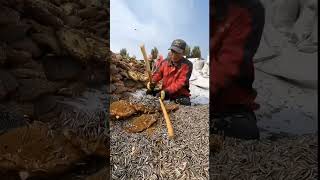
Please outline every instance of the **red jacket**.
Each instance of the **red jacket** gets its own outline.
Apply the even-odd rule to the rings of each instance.
[[[162,89],[165,90],[167,96],[168,94],[171,100],[182,96],[190,96],[189,84],[189,80],[192,72],[193,67],[192,63],[188,60],[184,58],[179,62],[179,63],[174,65],[171,60],[162,60],[159,65],[156,69],[154,73],[153,72],[152,80],[154,83],[158,83],[162,78]]]
[[[232,107],[240,106],[254,110],[258,109],[259,105],[254,102],[257,95],[257,93],[252,86],[254,79],[254,72],[253,57],[259,45],[264,25],[264,10],[262,5],[256,1],[254,4],[247,4],[247,6],[230,3],[225,18],[221,21],[211,23],[210,46],[211,61],[210,64],[210,106],[212,106],[214,112],[219,112],[232,111]]]
[[[158,67],[163,60],[164,60],[162,55],[159,55],[159,57],[156,61],[155,63],[155,67]]]

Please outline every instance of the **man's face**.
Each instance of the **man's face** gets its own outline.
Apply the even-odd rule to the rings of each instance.
[[[171,60],[174,62],[178,62],[182,59],[183,55],[176,52],[172,50],[171,51]]]
[[[172,53],[170,50],[168,53],[168,58],[171,59]]]

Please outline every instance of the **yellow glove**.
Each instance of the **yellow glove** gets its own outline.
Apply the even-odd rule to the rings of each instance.
[[[147,85],[147,89],[151,91],[153,91],[155,87],[155,84],[154,83],[148,82]]]
[[[164,100],[166,95],[165,91],[163,90],[162,90],[157,94],[157,98],[158,97],[162,100]]]

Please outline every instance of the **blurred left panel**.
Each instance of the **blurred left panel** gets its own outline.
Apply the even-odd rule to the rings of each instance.
[[[109,0],[1,0],[0,5],[0,173],[1,179],[109,179],[109,124],[108,120],[109,100],[109,36]]]

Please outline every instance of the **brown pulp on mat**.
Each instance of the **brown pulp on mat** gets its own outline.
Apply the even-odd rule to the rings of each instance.
[[[124,129],[128,132],[135,133],[141,132],[151,127],[161,116],[158,112],[163,112],[162,111],[159,105],[158,98],[146,96],[141,102],[137,99],[131,99],[130,101],[122,100],[111,103],[110,110],[112,118],[120,119],[129,118],[136,113],[140,114],[140,116],[133,117],[133,118],[129,123]],[[166,110],[168,113],[176,110],[179,109],[179,105],[174,103],[166,103],[165,106]],[[153,128],[154,132],[155,128]]]
[[[166,102],[165,107],[168,112],[175,111],[179,109],[179,105],[174,103],[167,103]]]
[[[116,117],[117,119],[130,117],[132,115],[136,112],[135,108],[129,103],[127,101],[121,100],[120,101],[114,102],[110,105],[110,113],[111,117]]]
[[[24,170],[30,172],[34,172],[59,173],[64,171],[68,169],[72,163],[74,163],[85,157],[85,154],[78,148],[72,145],[64,136],[52,131],[42,124],[38,123],[35,123],[31,125],[19,128],[12,130],[7,133],[0,136],[0,142],[1,146],[0,151],[0,169],[4,171],[9,170],[15,170],[19,169]]]
[[[157,108],[156,108],[142,104],[143,103],[135,103],[137,104],[132,104],[132,105],[135,109],[137,111],[143,113],[154,113],[158,111],[161,111],[161,107]],[[168,113],[169,112],[174,111],[178,109],[179,109],[179,105],[174,103],[167,103],[166,102],[165,107]]]
[[[159,110],[153,107],[144,105],[140,103],[136,103],[138,104],[133,104],[133,106],[135,109],[137,111],[141,113],[154,113],[158,111]]]
[[[133,118],[133,119],[130,123],[125,129],[129,132],[134,133],[141,132],[147,129],[148,128],[157,121],[157,119],[156,115],[150,114],[144,114],[138,117]]]

